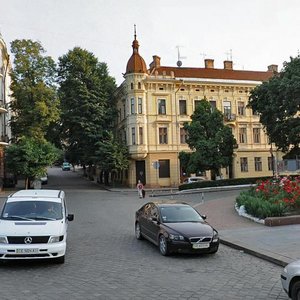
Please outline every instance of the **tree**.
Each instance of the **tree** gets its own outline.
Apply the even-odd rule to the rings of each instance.
[[[65,55],[59,58],[59,93],[61,101],[61,120],[62,140],[66,154],[72,163],[80,163],[84,165],[90,165],[95,163],[95,154],[99,147],[97,142],[102,140],[104,131],[111,130],[113,125],[112,121],[115,117],[116,112],[113,103],[111,102],[112,94],[116,87],[114,79],[108,75],[107,67],[105,63],[99,63],[97,58],[92,53],[78,47],[76,47]]]
[[[108,186],[108,177],[109,173],[113,170],[117,172],[122,171],[127,169],[129,164],[128,155],[128,148],[124,145],[120,143],[116,140],[111,132],[107,132],[102,140],[97,142],[98,149],[95,154],[96,154],[95,160],[97,164],[104,173],[104,183]],[[105,157],[107,159],[102,159]]]
[[[189,156],[182,154],[181,155],[187,168],[187,172],[192,172],[208,170],[212,170],[214,175],[219,175],[219,169],[223,167],[231,166],[233,157],[233,151],[236,141],[232,133],[230,128],[223,123],[223,115],[218,109],[213,109],[209,103],[204,99],[199,102],[193,115],[192,114],[190,124],[186,123],[184,127],[188,135],[187,143],[193,152]]]
[[[38,140],[34,138],[23,137],[17,141],[17,143],[11,145],[7,148],[5,152],[5,156],[6,166],[7,170],[16,175],[24,175],[26,179],[25,182],[25,188],[30,187],[30,181],[36,178],[40,178],[45,172],[46,167],[53,163],[59,156],[60,154],[57,148],[56,148],[50,143],[42,140]]]
[[[13,99],[11,106],[12,115],[10,123],[13,137],[13,143],[5,150],[6,160],[6,169],[11,171],[14,175],[25,175],[27,184],[26,187],[30,186],[30,179],[41,176],[47,166],[52,164],[57,158],[58,150],[45,140],[45,135],[50,124],[59,119],[58,101],[55,83],[56,67],[52,58],[44,55],[45,51],[39,42],[35,42],[30,40],[16,40],[11,43],[11,51],[14,56],[14,67],[11,72],[12,82],[11,87]]]
[[[13,69],[11,73],[12,82],[11,86],[12,94],[14,101],[11,102],[11,107],[12,115],[10,124],[13,136],[16,140],[23,136],[34,137],[38,139],[43,139],[50,123],[59,120],[59,111],[58,107],[59,103],[57,96],[55,83],[56,77],[56,67],[52,58],[48,56],[44,56],[45,51],[39,42],[35,42],[30,40],[16,40],[11,43],[11,51],[14,56]]]
[[[259,113],[261,122],[265,128],[271,142],[275,144],[278,149],[289,154],[291,156],[300,155],[300,151],[299,147],[300,141],[300,118],[299,114],[300,108],[300,56],[295,58],[291,58],[289,62],[284,63],[283,69],[280,73],[276,74],[267,81],[258,86],[250,92],[249,105],[253,110],[254,112]]]

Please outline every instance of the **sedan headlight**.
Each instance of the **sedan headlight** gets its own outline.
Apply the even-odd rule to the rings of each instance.
[[[217,242],[219,239],[218,232],[215,230],[213,230],[213,242]]]
[[[0,236],[0,244],[8,244],[8,241],[6,236]]]
[[[49,243],[57,243],[63,240],[63,236],[52,236],[51,238],[50,236]]]
[[[169,238],[172,240],[179,241],[183,241],[184,239],[184,237],[178,234],[169,234]]]

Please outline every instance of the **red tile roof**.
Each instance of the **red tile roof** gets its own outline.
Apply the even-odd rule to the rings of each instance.
[[[222,69],[208,68],[199,68],[177,67],[171,67],[161,66],[157,68],[156,67],[154,72],[157,71],[159,75],[165,75],[170,76],[172,71],[174,72],[174,76],[178,78],[200,78],[215,79],[234,80],[238,80],[261,81],[266,81],[275,74],[271,71],[251,71]]]

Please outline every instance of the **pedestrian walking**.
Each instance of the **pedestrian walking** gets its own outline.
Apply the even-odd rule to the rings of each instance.
[[[139,179],[137,185],[138,194],[139,198],[143,198],[143,191],[144,187],[141,181]]]

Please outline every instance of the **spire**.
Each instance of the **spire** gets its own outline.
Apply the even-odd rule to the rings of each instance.
[[[138,52],[139,46],[139,44],[137,40],[136,30],[136,26],[134,23],[134,39],[132,45],[133,51],[132,55],[129,60],[127,64],[126,70],[126,74],[131,73],[147,73],[147,70],[145,62]]]
[[[136,38],[136,26],[134,23],[134,40],[132,44],[133,52],[139,53],[138,52],[139,44]]]

